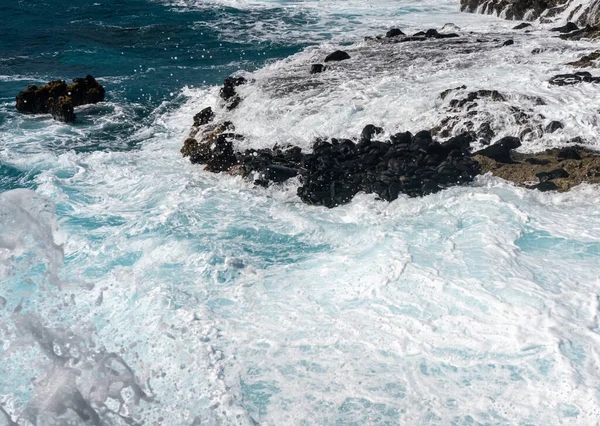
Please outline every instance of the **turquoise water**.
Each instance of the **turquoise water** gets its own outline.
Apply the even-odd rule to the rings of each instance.
[[[331,210],[302,205],[295,196],[295,183],[263,189],[235,177],[210,174],[182,159],[179,152],[195,113],[209,104],[224,118],[216,97],[221,79],[240,70],[258,81],[233,117],[260,145],[321,132],[330,136],[367,123],[421,126],[435,109],[437,92],[463,78],[484,75],[486,85],[505,85],[506,69],[487,58],[474,58],[472,69],[435,59],[377,81],[366,64],[354,80],[336,84],[335,90],[309,93],[260,88],[263,81],[287,81],[290,73],[335,47],[357,48],[350,43],[396,24],[414,30],[453,21],[466,28],[504,30],[503,22],[458,14],[455,2],[331,1],[284,2],[122,1],[1,5],[0,50],[0,398],[0,425],[9,417],[18,424],[307,425],[514,425],[594,424],[599,414],[598,376],[600,195],[596,186],[583,186],[568,194],[537,194],[486,175],[471,185],[419,199],[401,198],[389,205],[361,193],[348,205]],[[107,87],[107,103],[79,108],[75,125],[63,125],[43,116],[21,116],[13,110],[13,95],[29,84],[92,73]],[[582,94],[572,89],[549,102],[565,101]],[[544,87],[525,79],[517,81],[549,96]],[[509,58],[529,57],[530,46]],[[587,99],[596,99],[592,87],[582,89]]]

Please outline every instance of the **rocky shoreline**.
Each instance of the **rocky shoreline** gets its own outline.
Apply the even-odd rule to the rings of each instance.
[[[515,103],[509,102],[507,95],[497,90],[469,91],[465,85],[440,92],[440,99],[446,103],[446,116],[439,125],[416,133],[402,132],[383,137],[385,129],[370,124],[365,126],[361,134],[353,138],[316,139],[307,153],[297,146],[276,146],[266,149],[244,148],[245,135],[236,133],[235,124],[229,121],[215,121],[215,114],[210,106],[194,116],[194,125],[180,152],[194,164],[204,165],[206,171],[221,172],[242,176],[263,187],[284,182],[293,178],[298,182],[297,196],[305,203],[333,207],[349,202],[358,192],[373,193],[383,200],[392,201],[402,193],[412,197],[430,195],[452,186],[470,183],[477,175],[489,173],[524,187],[544,191],[566,191],[583,182],[600,183],[600,158],[596,153],[578,145],[582,140],[576,137],[566,149],[553,149],[535,154],[522,154],[515,151],[525,139],[532,140],[545,133],[552,133],[563,128],[564,124],[556,120],[545,124],[546,118],[524,105],[544,105],[544,99],[523,97]],[[408,43],[419,44],[433,39],[447,49],[472,49],[491,41],[483,38],[470,41],[445,28],[440,31],[433,29],[406,36],[399,28],[392,28],[383,36],[368,38],[366,42],[381,46]],[[223,108],[229,112],[238,107],[243,100],[236,89],[251,82],[242,77],[228,77],[220,91]],[[577,71],[571,74],[548,76],[548,84],[558,86],[599,83],[600,78],[586,71]],[[489,113],[491,108],[499,108],[502,114],[522,128],[520,137],[497,137],[494,129],[498,115]],[[346,52],[336,51],[324,57],[324,64],[315,63],[305,70],[306,74],[327,73],[331,63],[340,62],[340,67],[353,56]],[[560,36],[583,33],[575,24],[555,28]],[[597,58],[592,52],[573,67],[586,67]],[[494,40],[497,49],[514,44],[513,40]]]

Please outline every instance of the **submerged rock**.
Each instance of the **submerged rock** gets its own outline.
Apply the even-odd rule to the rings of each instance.
[[[29,86],[26,90],[19,93],[16,98],[16,108],[19,112],[38,114],[44,114],[48,113],[52,114],[53,118],[59,121],[68,122],[75,120],[74,107],[87,104],[93,104],[104,101],[105,95],[105,88],[95,80],[93,76],[89,75],[84,78],[77,78],[73,80],[73,84],[69,85],[63,80],[52,81],[45,85],[40,87],[33,85]]]

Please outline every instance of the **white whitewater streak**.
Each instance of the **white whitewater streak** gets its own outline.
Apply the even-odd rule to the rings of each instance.
[[[192,98],[179,110],[158,114],[143,150],[130,152],[60,153],[56,158],[58,170],[80,170],[73,175],[46,171],[38,178],[41,193],[58,200],[68,220],[62,224],[67,233],[65,276],[94,282],[95,288],[64,298],[60,313],[53,312],[55,298],[40,293],[34,298],[37,311],[71,323],[94,324],[94,340],[121,354],[141,382],[150,387],[157,401],[143,404],[143,413],[128,405],[138,420],[192,424],[424,424],[475,423],[594,424],[598,416],[598,301],[600,240],[599,187],[583,186],[567,194],[545,194],[516,188],[495,178],[483,177],[472,187],[455,188],[420,199],[401,198],[389,204],[361,194],[349,205],[330,210],[299,204],[292,187],[257,189],[237,178],[209,174],[179,158],[177,153],[197,106],[215,102],[216,89],[187,92]],[[26,360],[16,356],[7,366],[23,366]]]
[[[433,41],[382,46],[364,42],[344,48],[352,56],[350,60],[330,65],[327,72],[311,76],[309,70],[312,63],[322,62],[324,57],[339,46],[332,44],[323,44],[266,67],[247,76],[253,82],[237,89],[245,100],[231,114],[213,104],[221,119],[229,119],[235,123],[237,132],[248,137],[239,147],[271,147],[275,144],[293,144],[309,149],[316,137],[357,137],[364,126],[369,123],[384,127],[388,132],[415,131],[433,128],[451,114],[448,110],[448,100],[442,101],[439,95],[444,90],[466,85],[467,89],[456,96],[480,89],[498,90],[510,99],[511,103],[490,103],[487,112],[471,119],[476,123],[485,117],[495,130],[498,138],[505,135],[518,136],[530,125],[544,127],[553,120],[561,121],[566,126],[562,131],[525,140],[522,151],[537,151],[565,144],[575,137],[581,137],[590,148],[597,148],[600,135],[598,116],[595,106],[600,100],[598,85],[587,84],[565,87],[550,86],[548,81],[553,75],[574,71],[570,66],[562,65],[575,59],[595,48],[591,42],[573,43],[550,37],[544,30],[537,30],[535,34],[497,32],[488,34],[485,44],[476,41],[481,35],[470,35],[464,30],[461,37],[467,44],[450,45]],[[508,107],[517,107],[530,112],[535,119],[526,124],[515,122]],[[501,43],[509,37],[515,40],[515,45],[501,48]],[[540,49],[543,53],[532,55],[532,49]]]

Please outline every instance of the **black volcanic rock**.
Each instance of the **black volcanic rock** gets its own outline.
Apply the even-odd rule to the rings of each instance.
[[[549,81],[550,84],[560,86],[573,85],[584,82],[591,83],[600,83],[600,77],[594,77],[588,72],[582,72],[584,71],[571,74],[562,74],[552,77]]]
[[[511,151],[522,145],[519,139],[515,137],[504,137],[492,145],[474,153],[474,155],[480,155],[485,156],[491,158],[500,163],[508,163],[512,162],[511,155]]]
[[[397,28],[392,28],[394,29],[390,29],[386,34],[386,38],[391,38],[399,36],[403,36],[405,35],[401,30]]]
[[[209,123],[214,119],[214,113],[211,107],[207,107],[202,110],[193,117],[194,121],[194,126],[197,127],[208,124]]]
[[[552,28],[550,31],[552,31],[562,33],[568,33],[579,30],[579,27],[575,24],[571,22],[567,22],[567,24],[561,27]]]
[[[522,23],[512,28],[515,30],[519,30],[530,27],[533,25],[529,23]]]
[[[372,137],[377,134],[379,134],[383,132],[383,128],[374,126],[375,125],[370,124],[366,126],[365,126],[361,133],[361,141],[371,141]]]
[[[220,90],[220,96],[227,104],[227,110],[233,110],[238,106],[241,101],[241,99],[236,91],[236,87],[247,83],[247,80],[243,77],[231,77],[231,76],[225,79],[223,86]]]
[[[536,189],[542,192],[544,192],[553,191],[558,189],[558,186],[554,183],[550,181],[545,181],[531,187],[529,188],[534,189]]]
[[[339,50],[336,51],[330,54],[325,58],[324,62],[341,61],[345,60],[350,59],[350,55],[346,52]]]
[[[311,65],[310,74],[314,74],[321,73],[327,68],[322,64],[313,64]]]

